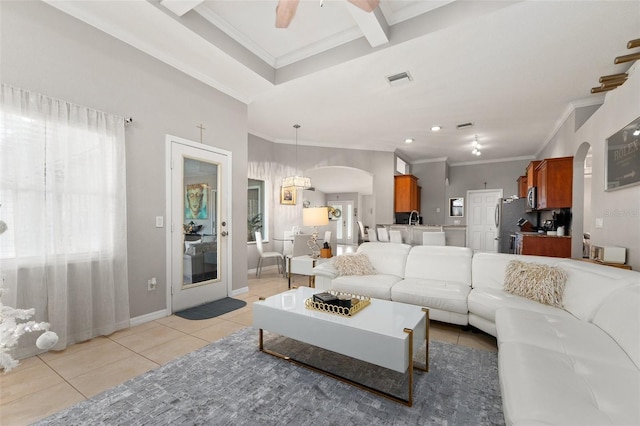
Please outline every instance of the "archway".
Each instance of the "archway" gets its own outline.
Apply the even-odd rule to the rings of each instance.
[[[585,161],[591,150],[591,144],[587,142],[583,142],[578,148],[574,156],[573,165],[572,227],[572,258],[583,258],[583,237],[585,230],[585,198],[590,202],[591,198],[591,182],[586,182],[585,175]],[[590,220],[591,215],[588,212],[586,220]],[[589,192],[585,197],[585,190]]]

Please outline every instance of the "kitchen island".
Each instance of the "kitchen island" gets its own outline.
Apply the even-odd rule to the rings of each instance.
[[[384,227],[388,230],[397,230],[401,232],[404,243],[412,245],[422,245],[422,232],[445,232],[446,246],[455,246],[466,247],[466,226],[460,225],[419,225],[397,224],[381,224],[376,227]]]

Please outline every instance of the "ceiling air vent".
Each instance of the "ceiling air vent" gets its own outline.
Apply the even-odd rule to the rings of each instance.
[[[468,123],[463,123],[456,125],[456,127],[458,130],[470,128],[474,125],[473,124],[472,122],[466,122]]]
[[[413,81],[413,79],[409,72],[407,71],[408,72],[404,72],[389,76],[386,77],[386,78],[388,82],[391,86],[396,86],[404,84]]]

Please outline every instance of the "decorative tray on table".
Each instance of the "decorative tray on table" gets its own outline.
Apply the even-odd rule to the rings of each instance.
[[[370,297],[334,291],[329,291],[321,293],[314,294],[313,297],[305,300],[305,308],[320,311],[346,317],[351,317],[363,309],[370,304]]]

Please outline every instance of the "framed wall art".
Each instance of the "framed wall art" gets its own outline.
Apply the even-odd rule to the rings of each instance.
[[[605,175],[606,179],[605,186],[605,191],[612,191],[640,184],[640,117],[611,136],[606,140],[605,147]]]
[[[289,205],[295,205],[296,203],[296,192],[297,192],[295,187],[281,187],[280,202],[280,204]]]
[[[452,217],[463,217],[464,215],[464,198],[462,197],[458,197],[456,198],[450,198],[449,201],[449,216]]]
[[[194,184],[186,185],[185,190],[185,219],[208,219],[208,197],[207,184],[203,183]]]

